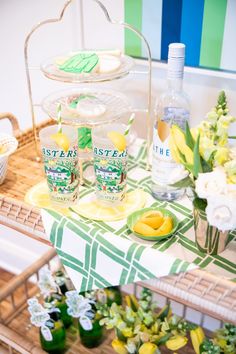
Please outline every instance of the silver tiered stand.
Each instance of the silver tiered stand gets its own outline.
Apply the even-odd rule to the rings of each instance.
[[[29,43],[33,34],[42,26],[53,23],[61,22],[66,11],[69,6],[74,0],[67,0],[62,9],[59,17],[45,20],[34,26],[25,39],[24,48],[24,52],[25,66],[31,113],[35,147],[35,153],[36,161],[40,161],[39,143],[37,134],[35,112],[35,108],[42,105],[34,103],[32,92],[31,77],[31,69],[36,69],[29,65]],[[148,152],[151,144],[151,92],[152,70],[151,50],[148,42],[141,32],[129,24],[121,21],[116,21],[112,20],[106,8],[100,0],[90,0],[95,2],[102,10],[107,21],[111,24],[121,26],[130,30],[143,40],[147,52],[148,68],[146,73],[147,75],[147,99],[146,108],[144,112],[146,116],[147,134],[147,150]],[[81,76],[76,79],[74,77],[60,78],[48,75],[44,73],[46,77],[54,80],[73,83],[92,83],[106,81],[121,78],[130,72],[127,72],[112,78],[103,78],[94,80],[89,77]],[[80,172],[81,180],[83,180],[83,176],[82,159],[80,159]],[[91,127],[99,124],[99,121],[94,120],[94,124],[91,123],[86,125]],[[73,125],[80,126],[85,126],[85,122],[84,121]],[[148,153],[146,167],[149,169]],[[109,117],[106,122],[103,119],[103,124],[110,122]],[[140,74],[144,72],[136,71],[134,73]],[[64,120],[63,123],[67,124]]]

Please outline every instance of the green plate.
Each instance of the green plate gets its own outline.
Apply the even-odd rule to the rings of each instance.
[[[134,212],[128,216],[127,221],[127,225],[132,232],[138,237],[144,240],[156,241],[160,241],[164,239],[169,237],[175,233],[179,225],[179,222],[177,218],[173,213],[166,209],[162,208],[145,208]],[[144,236],[138,233],[133,231],[133,227],[138,220],[141,216],[143,214],[148,211],[158,211],[162,212],[163,216],[169,216],[172,218],[173,222],[173,229],[168,233],[164,235],[160,236]]]

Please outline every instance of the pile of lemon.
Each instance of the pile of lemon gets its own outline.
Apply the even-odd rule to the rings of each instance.
[[[133,231],[143,236],[163,236],[168,234],[172,231],[174,226],[173,223],[173,219],[169,216],[164,216],[162,212],[160,211],[151,210],[143,213],[133,226]]]

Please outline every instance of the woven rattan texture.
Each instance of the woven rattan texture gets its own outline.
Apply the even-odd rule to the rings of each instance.
[[[185,273],[180,273],[176,275],[168,276],[158,279],[149,280],[148,283],[140,283],[141,285],[145,285],[155,292],[161,294],[170,299],[184,304],[196,310],[221,320],[224,321],[228,321],[236,324],[236,288],[235,283],[218,277],[203,270],[198,269],[193,271]]]
[[[44,231],[39,210],[29,205],[24,203],[24,197],[27,191],[33,186],[39,182],[44,178],[43,165],[35,160],[36,154],[32,128],[19,135],[17,137],[19,143],[19,148],[9,159],[8,171],[5,181],[0,187],[0,221],[7,226],[11,227],[27,235],[37,239],[40,238],[45,239]],[[38,130],[51,123],[51,121],[47,121],[38,126],[37,130]]]
[[[8,197],[14,198],[19,201],[23,201],[25,193],[34,185],[41,181],[44,175],[43,172],[42,164],[35,161],[35,149],[34,144],[35,143],[31,142],[23,146],[12,155],[9,159],[9,163],[7,176],[5,181],[0,187],[0,193]]]

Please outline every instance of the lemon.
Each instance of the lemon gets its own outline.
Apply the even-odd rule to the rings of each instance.
[[[0,145],[0,154],[3,154],[7,151],[7,147],[1,144]]]
[[[145,205],[147,197],[147,193],[140,189],[127,193],[126,198],[122,205],[119,205],[115,207],[111,207],[103,206],[96,201],[84,202],[79,201],[79,204],[76,206],[72,206],[70,209],[74,212],[86,218],[93,220],[111,221],[115,221],[125,219],[128,215],[137,210],[141,208]]]
[[[173,222],[171,217],[170,216],[166,216],[165,218],[164,216],[164,221],[162,225],[156,230],[155,231],[155,235],[158,236],[166,235],[166,234],[170,233],[173,228]]]
[[[126,139],[124,135],[116,131],[111,131],[107,133],[107,136],[118,151],[121,152],[125,150],[126,148],[127,142],[126,144]]]
[[[69,150],[70,142],[68,138],[65,134],[61,132],[57,132],[57,133],[51,135],[50,138],[55,142],[57,146],[66,152]]]
[[[159,211],[147,211],[149,212],[145,212],[141,217],[139,221],[140,221],[145,224],[155,229],[158,229],[162,224],[164,220],[163,218],[163,214]]]
[[[31,188],[26,194],[24,199],[26,203],[39,208],[47,208],[56,210],[61,213],[65,215],[70,215],[70,212],[68,208],[61,208],[53,206],[52,205],[49,197],[49,193],[47,183],[46,181],[42,181],[36,185]]]
[[[162,236],[168,234],[173,228],[173,222],[171,217],[167,216],[166,217],[162,217],[162,222],[161,226],[157,229],[155,229],[151,226],[145,223],[139,219],[135,224],[133,227],[133,231],[143,236]]]
[[[133,227],[133,231],[140,234],[140,235],[147,236],[155,236],[155,234],[156,230],[155,230],[151,227],[140,221],[138,221]]]

